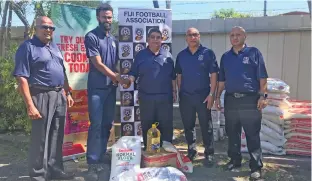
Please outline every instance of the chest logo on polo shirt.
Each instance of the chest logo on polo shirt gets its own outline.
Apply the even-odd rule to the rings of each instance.
[[[204,55],[202,55],[202,54],[198,56],[198,60],[201,61],[203,61]]]
[[[249,64],[249,57],[243,57],[243,59],[242,63],[245,64]]]

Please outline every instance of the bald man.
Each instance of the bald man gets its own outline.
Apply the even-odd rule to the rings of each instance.
[[[51,180],[66,180],[73,179],[73,174],[65,173],[62,160],[62,149],[66,108],[67,104],[70,108],[74,103],[69,90],[69,86],[66,75],[62,55],[57,46],[52,40],[53,32],[55,28],[52,20],[47,17],[39,17],[36,21],[35,34],[33,38],[22,43],[17,50],[15,57],[15,66],[13,74],[16,78],[19,85],[19,90],[25,102],[28,116],[32,121],[29,162],[29,172],[31,180],[42,181]]]
[[[211,114],[211,109],[214,102],[214,98],[217,82],[217,74],[219,70],[215,55],[213,51],[201,45],[200,40],[200,32],[195,28],[189,28],[186,33],[186,40],[188,47],[181,51],[177,56],[175,69],[177,76],[177,80],[179,91],[179,106],[188,146],[188,156],[192,161],[197,155],[195,131],[196,112],[198,117],[205,149],[205,160],[204,164],[209,167],[213,162],[214,149],[213,138],[213,128]]]
[[[217,108],[220,109],[220,96],[223,90],[225,90],[224,111],[226,132],[229,138],[228,141],[228,155],[231,160],[227,165],[227,169],[232,170],[241,166],[242,157],[240,149],[241,143],[241,131],[243,126],[246,136],[247,142],[247,146],[250,156],[250,160],[249,164],[251,171],[251,179],[261,179],[262,157],[262,153],[260,145],[260,137],[261,121],[262,117],[261,110],[266,106],[267,88],[266,89],[268,75],[261,52],[256,47],[250,47],[245,44],[246,36],[245,30],[241,27],[233,27],[230,33],[230,41],[232,45],[231,49],[222,55],[220,64],[219,81],[216,103]]]

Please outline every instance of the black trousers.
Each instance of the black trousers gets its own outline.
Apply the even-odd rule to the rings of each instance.
[[[207,95],[203,95],[201,96],[199,95],[191,96],[180,94],[179,99],[180,97],[179,107],[182,120],[184,127],[186,140],[188,145],[188,149],[190,150],[192,149],[196,150],[196,137],[195,130],[196,114],[197,112],[202,135],[202,137],[205,148],[205,156],[209,155],[214,154],[213,126],[211,115],[211,110],[207,110],[207,103],[203,103]]]
[[[162,141],[165,141],[172,142],[173,132],[173,101],[171,100],[145,100],[139,99],[140,115],[142,132],[143,136],[144,146],[146,149],[147,139],[147,131],[151,128],[153,123],[158,122],[159,122],[158,128],[161,134],[161,144],[162,146]]]
[[[241,163],[242,158],[241,153],[241,131],[243,126],[246,136],[247,142],[247,146],[250,156],[249,168],[253,171],[263,168],[262,157],[262,152],[260,143],[260,134],[262,114],[260,110],[257,109],[257,103],[260,96],[254,95],[250,95],[240,98],[236,98],[230,94],[225,94],[225,100],[224,105],[225,107],[224,111],[225,119],[225,126],[226,132],[228,136],[228,155],[234,163]]]
[[[42,117],[41,119],[37,120],[32,120],[32,124],[31,137],[29,151],[29,173],[32,180],[45,181],[50,175],[53,168],[59,169],[63,170],[62,149],[63,140],[64,136],[64,129],[66,114],[66,99],[61,90],[60,92],[53,91],[48,91],[32,90],[31,88],[31,95],[35,106],[38,110]]]

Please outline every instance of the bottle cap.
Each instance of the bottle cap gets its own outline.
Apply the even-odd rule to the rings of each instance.
[[[153,124],[152,123],[152,128],[156,128],[157,127],[159,123],[157,122]]]

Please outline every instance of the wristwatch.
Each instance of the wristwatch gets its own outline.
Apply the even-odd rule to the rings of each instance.
[[[268,94],[266,93],[259,93],[262,98],[263,96],[265,100],[268,96]]]
[[[209,93],[209,97],[210,96],[214,97],[214,93]]]

